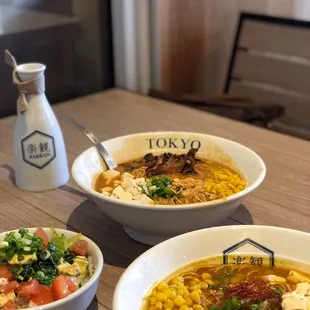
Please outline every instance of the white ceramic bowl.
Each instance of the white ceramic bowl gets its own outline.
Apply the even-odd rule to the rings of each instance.
[[[92,257],[92,261],[95,268],[95,271],[93,275],[85,285],[80,288],[75,292],[61,300],[55,301],[49,304],[37,307],[27,308],[33,310],[66,310],[70,309],[79,310],[86,310],[92,301],[96,293],[96,292],[103,266],[103,257],[101,251],[97,245],[93,241],[88,238],[84,236],[83,239],[87,241],[89,249],[88,254]],[[63,234],[67,237],[71,237],[77,234],[76,232],[60,229],[56,229],[57,232]],[[7,233],[11,232],[9,230],[8,232],[0,233],[0,240],[2,241]],[[43,228],[43,229],[51,239],[50,228]],[[30,232],[34,232],[37,228],[28,228]]]
[[[150,290],[155,284],[164,279],[180,268],[198,260],[212,257],[219,256],[218,261],[213,261],[216,263],[234,263],[251,262],[255,263],[261,259],[264,265],[274,264],[276,266],[282,265],[288,268],[297,268],[305,272],[310,273],[310,249],[304,246],[310,243],[310,234],[302,232],[282,228],[263,226],[231,226],[212,228],[196,231],[181,235],[166,241],[150,249],[135,260],[127,269],[123,274],[118,283],[115,290],[113,300],[113,310],[139,310],[142,304],[142,298],[146,296]],[[294,262],[284,261],[283,258],[289,260]]]
[[[184,132],[153,132],[124,136],[103,142],[103,144],[112,155],[117,163],[121,163],[141,157],[147,153],[160,154],[167,152],[180,154],[185,153],[192,147],[200,147],[196,157],[217,159],[236,167],[243,175],[247,182],[247,187],[242,191],[229,197],[209,202],[174,206],[160,206],[140,205],[107,197],[95,191],[93,187],[96,175],[103,170],[105,166],[99,156],[95,147],[90,148],[81,154],[74,162],[72,169],[72,175],[76,182],[109,217],[122,224],[127,234],[141,242],[153,245],[175,235],[215,225],[224,220],[234,212],[243,198],[259,186],[265,177],[266,169],[264,162],[258,155],[248,148],[235,142],[215,136]]]

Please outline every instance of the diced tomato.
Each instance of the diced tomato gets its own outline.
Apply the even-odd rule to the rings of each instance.
[[[27,297],[39,294],[40,290],[39,282],[35,279],[32,280],[27,282],[23,282],[21,283],[18,291],[20,296],[27,296]]]
[[[85,256],[86,256],[88,249],[88,245],[87,241],[83,240],[79,240],[73,245],[72,250],[72,252],[76,254],[76,255]]]
[[[5,278],[9,280],[11,280],[15,277],[13,275],[9,270],[9,269],[7,265],[1,265],[0,268],[0,278]]]
[[[11,292],[15,290],[19,287],[19,283],[16,281],[11,281],[13,282],[9,282],[9,283],[4,285],[0,287],[0,293],[6,294]]]
[[[35,235],[43,240],[42,242],[43,246],[47,246],[49,242],[49,239],[47,235],[43,229],[41,228],[43,227],[38,227],[34,233]]]
[[[39,305],[44,305],[53,302],[53,295],[51,287],[46,286],[41,284],[39,284],[39,294],[28,297],[36,304]]]
[[[3,307],[4,310],[12,310],[17,309],[17,304],[13,301],[11,300],[7,302]]]
[[[54,281],[52,285],[52,289],[53,295],[55,300],[61,299],[69,295],[75,291],[76,291],[77,288],[75,284],[68,278],[67,278],[63,275],[59,275]]]

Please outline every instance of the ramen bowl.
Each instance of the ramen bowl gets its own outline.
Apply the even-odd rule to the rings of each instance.
[[[134,261],[123,274],[116,287],[113,299],[113,310],[135,309],[140,310],[149,308],[141,308],[143,299],[149,294],[152,288],[179,269],[190,264],[194,266],[199,261],[208,258],[216,258],[208,262],[221,265],[228,264],[243,268],[245,263],[258,269],[258,265],[276,267],[272,269],[282,268],[301,271],[309,275],[310,269],[310,251],[305,245],[310,243],[310,234],[282,228],[263,226],[227,226],[205,229],[184,234],[168,240],[148,250]],[[175,275],[179,275],[178,271]]]
[[[254,152],[245,146],[229,140],[214,136],[195,133],[181,132],[153,132],[128,135],[102,142],[118,164],[141,158],[147,153],[160,154],[167,152],[178,154],[183,154],[192,148],[198,148],[197,156],[198,158],[215,160],[229,166],[243,176],[247,187],[240,192],[224,198],[206,202],[178,205],[158,205],[138,204],[131,201],[123,201],[103,195],[95,190],[94,186],[96,178],[102,171],[107,169],[100,157],[95,147],[90,148],[77,157],[72,167],[72,175],[77,184],[84,190],[106,215],[123,225],[125,232],[134,239],[140,242],[153,245],[173,236],[191,231],[208,227],[218,224],[234,213],[244,197],[248,195],[260,185],[266,175],[266,168],[262,159]]]

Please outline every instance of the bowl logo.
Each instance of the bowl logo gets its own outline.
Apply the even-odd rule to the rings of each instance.
[[[23,160],[30,165],[36,168],[41,169],[45,167],[56,158],[56,153],[55,142],[53,137],[37,130],[27,136],[21,141],[21,145]]]
[[[147,138],[146,140],[148,144],[149,149],[160,148],[168,148],[191,149],[191,148],[195,149],[199,149],[201,146],[201,142],[198,140],[193,140],[186,138]]]
[[[240,264],[263,265],[267,265],[274,266],[274,252],[266,247],[256,242],[251,239],[247,238],[239,242],[228,248],[223,251],[223,264],[236,264],[240,265]]]

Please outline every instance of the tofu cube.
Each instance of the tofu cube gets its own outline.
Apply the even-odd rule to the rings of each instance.
[[[122,174],[121,177],[121,181],[124,181],[128,179],[133,179],[134,177],[134,176],[127,172],[126,172]]]
[[[143,194],[141,195],[137,195],[135,196],[135,200],[136,200],[144,204],[154,204],[154,201],[147,196],[148,195]]]
[[[128,188],[127,187],[126,191],[131,193],[131,194],[135,196],[136,195],[141,195],[142,193],[142,189],[140,187],[136,186]]]
[[[122,186],[125,190],[129,188],[137,186],[136,185],[136,184],[135,180],[134,180],[130,178],[126,179],[126,180],[122,182]]]
[[[128,201],[132,201],[134,198],[132,194],[128,192],[125,192],[123,193],[119,196],[120,201],[121,200]]]
[[[299,294],[303,295],[307,297],[310,296],[310,284],[308,283],[298,283],[296,289],[296,293]]]
[[[122,195],[124,192],[125,194],[125,191],[121,186],[117,186],[113,191],[112,194],[118,197],[119,199],[120,195]]]
[[[144,185],[145,185],[146,181],[145,182],[145,178],[138,178],[136,179],[135,180],[136,184],[141,186]]]
[[[120,176],[120,172],[115,170],[108,170],[103,172],[102,171],[102,176],[106,179],[111,179],[109,178],[115,179],[119,177]]]

